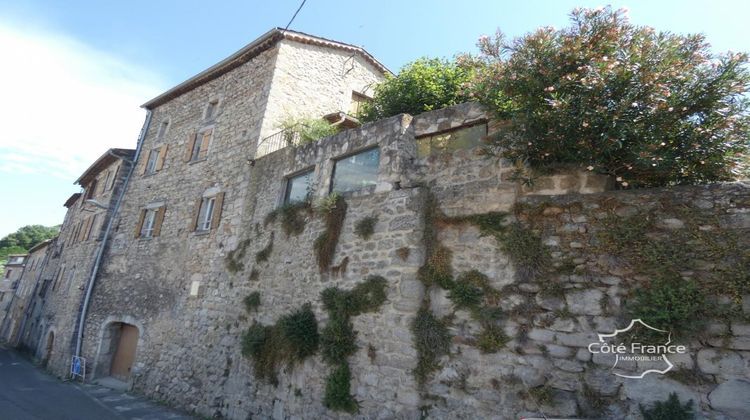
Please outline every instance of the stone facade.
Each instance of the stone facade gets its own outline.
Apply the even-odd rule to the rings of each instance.
[[[320,296],[330,286],[349,291],[373,274],[386,279],[386,301],[376,310],[351,317],[356,349],[349,358],[351,393],[363,418],[508,418],[531,417],[639,418],[639,404],[649,405],[675,392],[683,403],[691,399],[702,417],[722,419],[750,417],[746,396],[750,382],[747,278],[730,263],[747,264],[741,252],[711,261],[699,253],[690,235],[708,231],[725,252],[748,249],[750,222],[750,186],[742,183],[649,190],[611,191],[611,179],[584,171],[537,177],[529,184],[516,180],[517,168],[505,160],[481,153],[481,140],[499,126],[478,105],[470,103],[413,116],[399,115],[344,131],[310,144],[257,151],[286,115],[318,116],[345,109],[352,96],[383,77],[383,69],[361,49],[288,31],[272,31],[234,56],[146,104],[153,121],[147,128],[110,239],[85,321],[83,355],[88,361],[89,379],[113,375],[125,325],[136,330],[132,363],[125,376],[134,390],[201,415],[219,418],[345,418],[351,415],[325,408],[326,378],[332,371],[319,352],[292,366],[282,366],[275,385],[256,378],[252,362],[242,354],[243,335],[253,324],[269,325],[309,303],[321,330],[332,322]],[[688,251],[678,281],[696,282],[710,294],[711,304],[734,307],[733,316],[707,316],[702,334],[678,339],[690,352],[674,358],[674,374],[651,373],[638,380],[612,375],[612,359],[588,351],[599,335],[627,326],[629,302],[653,279],[628,257],[629,250],[607,248],[607,233],[630,223],[643,228],[641,240],[672,241]],[[302,208],[297,212],[299,233],[286,233],[283,218],[268,218],[283,206],[291,177],[310,171],[310,201],[324,204],[346,159],[378,149],[376,172],[361,188],[342,193],[346,208],[328,268],[319,263],[320,236],[331,231],[324,216]],[[50,335],[72,337],[82,289],[68,293],[53,293],[32,316],[29,336],[38,343]],[[423,356],[417,350],[414,323],[418,313],[430,313],[450,339],[422,382],[413,373]],[[71,245],[71,227],[80,222],[80,196],[73,200],[50,265],[41,276],[41,286],[70,262],[91,258],[94,243]],[[438,261],[456,280],[468,273],[484,276],[482,310],[494,318],[478,318],[476,307],[458,305],[458,291],[447,283],[425,281],[425,267]],[[60,375],[66,370],[70,343],[55,339],[49,366]],[[424,154],[426,140],[442,148],[452,135],[471,146]],[[739,276],[731,295],[713,287],[726,272]],[[513,228],[524,233],[514,242],[504,242],[499,231]],[[496,330],[492,346],[480,345],[488,323]],[[260,300],[257,310],[246,310],[244,299],[256,292]],[[372,236],[357,231],[366,217],[375,221]],[[518,257],[521,245],[538,253],[539,259]],[[149,212],[157,214],[154,230],[143,229]],[[201,218],[209,201],[214,204],[212,217]],[[627,230],[615,240],[633,240]]]
[[[23,329],[24,315],[30,303],[36,282],[46,263],[46,258],[48,247],[55,239],[51,239],[38,244],[30,249],[28,254],[25,258],[26,262],[23,272],[19,277],[11,299],[7,303],[7,312],[5,317],[0,318],[0,341],[6,342],[14,345],[18,345],[18,332]]]
[[[8,256],[8,260],[4,265],[4,270],[0,279],[0,321],[5,319],[10,309],[11,304],[17,289],[28,258],[26,254],[13,254]]]
[[[20,344],[48,366],[53,373],[62,376],[67,375],[71,358],[75,350],[81,304],[97,253],[100,248],[105,228],[112,215],[114,200],[122,190],[125,179],[132,165],[133,150],[119,149],[109,149],[76,181],[83,189],[82,193],[73,194],[64,204],[68,209],[58,237],[47,246],[37,268],[24,274],[24,280],[33,291],[34,298],[23,312],[23,328],[20,339]]]

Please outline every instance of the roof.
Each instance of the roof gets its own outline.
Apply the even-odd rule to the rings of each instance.
[[[68,198],[64,204],[64,207],[69,208],[75,203],[82,194],[80,192],[72,194],[69,198]]]
[[[365,60],[384,73],[392,73],[386,67],[361,47],[303,33],[279,28],[274,28],[225,59],[174,87],[142,105],[143,108],[152,109],[169,101],[238,67],[256,57],[263,52],[268,50],[277,44],[280,40],[286,39],[302,43],[327,47],[360,54]]]
[[[129,149],[112,148],[108,150],[93,163],[74,183],[84,187],[92,180],[103,170],[109,166],[110,164],[119,159],[125,159],[132,160],[135,154],[135,150]]]
[[[37,251],[38,250],[43,248],[49,245],[56,237],[55,238],[51,238],[43,241],[37,244],[29,249],[28,253],[31,254]]]

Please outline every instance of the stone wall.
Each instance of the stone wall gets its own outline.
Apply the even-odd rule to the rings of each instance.
[[[601,247],[602,236],[614,218],[649,213],[648,237],[675,236],[675,229],[738,233],[740,249],[747,249],[748,185],[740,184],[638,191],[607,191],[608,180],[585,173],[540,177],[532,188],[513,180],[511,163],[470,150],[421,159],[416,158],[416,137],[474,123],[486,117],[476,105],[466,104],[413,117],[402,115],[364,125],[305,146],[282,149],[251,162],[246,159],[253,143],[243,143],[241,114],[226,107],[216,121],[215,145],[206,161],[186,165],[179,156],[169,157],[162,173],[134,179],[118,220],[118,229],[98,283],[89,317],[84,352],[95,376],[107,373],[111,323],[124,322],[138,327],[140,336],[132,378],[133,388],[149,396],[207,416],[225,417],[324,418],[349,417],[324,408],[325,380],[331,369],[318,354],[280,370],[278,386],[256,378],[250,360],[242,355],[242,334],[256,322],[268,326],[309,302],[321,329],[330,321],[319,296],[331,285],[347,291],[374,274],[387,280],[386,301],[378,310],[352,317],[357,351],[348,360],[352,372],[351,391],[364,418],[474,417],[516,418],[523,416],[638,417],[638,403],[648,404],[676,391],[681,400],[694,399],[697,409],[707,417],[746,416],[740,396],[748,384],[747,324],[740,317],[712,320],[703,339],[686,341],[690,354],[673,360],[681,372],[674,376],[651,374],[642,379],[621,379],[608,372],[613,360],[592,356],[586,346],[601,333],[626,326],[629,305],[638,290],[648,285],[649,277],[631,266],[632,260]],[[321,270],[316,262],[315,241],[325,229],[322,216],[300,209],[304,227],[299,235],[286,235],[281,220],[269,221],[266,217],[282,204],[286,177],[312,167],[314,201],[328,197],[335,159],[375,146],[382,150],[376,185],[344,196],[347,209],[330,270]],[[487,298],[483,305],[501,315],[491,321],[506,335],[500,347],[484,353],[477,344],[484,327],[469,309],[455,305],[453,291],[423,281],[419,273],[436,244],[427,243],[432,231],[437,243],[449,251],[452,277],[476,270],[487,277]],[[451,345],[421,386],[412,373],[419,360],[412,327],[417,311],[425,307],[448,329]],[[503,218],[503,226],[515,226],[540,244],[548,258],[534,273],[519,265],[517,252],[492,234],[481,232],[471,217],[488,213]],[[195,200],[210,186],[226,192],[221,224],[207,235],[189,232],[188,225]],[[133,230],[141,207],[154,200],[166,202],[167,214],[160,237],[134,239]],[[172,116],[170,143],[184,137],[196,124],[178,112],[197,113],[188,97],[183,105],[156,110],[155,117]],[[700,282],[720,271],[706,261],[681,274]],[[365,240],[354,232],[356,223],[370,215],[377,218],[373,236]],[[242,299],[257,291],[261,301],[257,311],[246,311]],[[711,221],[694,226],[685,215],[692,214]],[[715,298],[732,303],[744,297],[736,295]],[[153,148],[153,126],[143,147]],[[437,216],[431,221],[424,216],[433,209]],[[232,128],[224,132],[224,117]]]
[[[100,169],[92,178],[97,181],[97,190],[93,198],[105,208],[101,208],[85,203],[84,195],[80,195],[69,207],[57,238],[46,248],[47,260],[40,268],[41,273],[28,273],[29,278],[24,280],[34,289],[28,317],[25,321],[21,345],[27,349],[38,359],[43,361],[54,374],[65,377],[68,373],[71,357],[75,350],[75,336],[78,330],[78,317],[87,282],[91,273],[96,253],[100,246],[106,225],[112,215],[113,202],[122,190],[125,177],[130,169],[131,163],[125,159],[113,158],[109,165]],[[51,350],[47,348],[47,341],[51,333],[53,337]]]

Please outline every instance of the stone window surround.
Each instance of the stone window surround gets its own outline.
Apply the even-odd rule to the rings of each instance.
[[[167,136],[171,127],[171,117],[167,117],[162,119],[157,127],[157,131],[155,137],[155,142],[159,142],[164,140]]]
[[[191,223],[192,227],[189,233],[194,236],[207,236],[217,228],[221,221],[225,191],[218,186],[213,186],[206,189],[200,196],[196,203]],[[212,198],[215,199],[212,210],[211,219],[211,223],[209,229],[199,229],[199,224],[200,210],[202,209],[204,200]]]
[[[162,199],[155,200],[148,203],[139,209],[138,214],[139,226],[138,226],[136,239],[141,240],[149,240],[160,235],[161,227],[164,220],[164,213],[158,214],[159,211],[166,212],[166,200]],[[152,229],[151,234],[147,236],[143,235],[143,227],[146,222],[147,213],[151,211],[155,213],[154,216],[154,225]]]
[[[221,114],[223,108],[224,96],[223,94],[219,95],[211,95],[208,100],[203,107],[201,115],[201,121],[212,121]],[[209,115],[208,111],[210,110],[213,112]]]

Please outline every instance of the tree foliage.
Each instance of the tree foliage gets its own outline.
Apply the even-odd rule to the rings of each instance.
[[[8,254],[24,253],[32,247],[45,240],[55,237],[59,232],[60,226],[48,227],[40,225],[28,225],[18,229],[17,231],[6,236],[0,239],[0,260],[5,260]]]
[[[374,100],[370,103],[364,103],[359,118],[364,121],[372,121],[403,113],[408,113],[414,115],[428,111],[438,109],[464,102],[469,98],[464,92],[471,77],[471,68],[458,65],[455,61],[435,58],[422,58],[404,66],[397,76],[387,76],[386,80],[375,87]]]
[[[746,54],[714,55],[702,35],[676,35],[630,24],[624,10],[607,8],[577,9],[571,13],[571,26],[558,30],[547,26],[508,43],[499,31],[496,37],[480,37],[481,56],[463,57],[459,64],[475,69],[476,77],[472,84],[473,96],[511,122],[509,132],[495,140],[495,151],[507,157],[525,162],[536,168],[575,166],[615,176],[621,186],[654,186],[727,180],[734,179],[747,169],[741,158],[748,149],[748,102],[745,96],[750,86]]]

